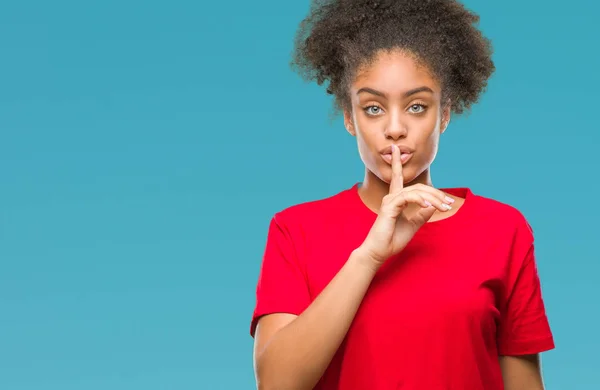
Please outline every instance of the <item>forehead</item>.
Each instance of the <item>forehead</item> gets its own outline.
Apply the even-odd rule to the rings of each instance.
[[[426,86],[437,92],[440,90],[440,85],[437,79],[426,65],[419,61],[413,56],[405,52],[396,50],[394,51],[382,51],[376,54],[372,60],[358,69],[356,76],[352,82],[351,89],[355,91],[365,86],[392,94],[401,94],[406,91],[419,87]]]

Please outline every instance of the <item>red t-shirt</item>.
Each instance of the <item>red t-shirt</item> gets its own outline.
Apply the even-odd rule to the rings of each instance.
[[[451,217],[425,224],[401,253],[384,264],[376,275],[343,342],[316,388],[320,390],[384,390],[400,388],[410,390],[502,390],[503,386],[498,356],[537,353],[555,348],[545,310],[534,255],[534,241],[531,228],[521,213],[513,207],[473,193],[469,188],[452,188],[443,191],[465,199],[464,204]],[[280,312],[300,315],[337,273],[351,254],[363,241],[376,218],[376,214],[366,207],[358,195],[358,184],[331,197],[290,207],[275,214],[271,222],[257,288],[257,299],[250,330],[252,337],[258,320],[263,315]]]

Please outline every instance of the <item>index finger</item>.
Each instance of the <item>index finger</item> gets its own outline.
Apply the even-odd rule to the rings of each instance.
[[[392,144],[392,160],[391,165],[392,169],[392,173],[389,190],[389,193],[396,193],[403,189],[403,176],[401,158],[401,153],[398,147]]]

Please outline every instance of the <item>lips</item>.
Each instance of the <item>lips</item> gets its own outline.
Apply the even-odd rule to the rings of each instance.
[[[410,154],[414,152],[414,149],[404,145],[397,145],[397,146],[402,154]],[[390,154],[391,156],[392,150],[392,145],[390,145],[378,151],[382,154]]]
[[[408,147],[403,145],[397,145],[401,153],[401,163],[404,164],[411,158],[414,152],[414,149]],[[379,151],[383,159],[390,165],[392,161],[392,147],[391,145]]]

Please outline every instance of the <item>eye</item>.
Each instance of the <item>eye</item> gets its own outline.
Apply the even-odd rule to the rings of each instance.
[[[364,107],[364,111],[369,115],[374,116],[380,115],[383,112],[381,108],[381,107],[373,105],[365,108]]]
[[[416,113],[416,114],[424,112],[426,108],[426,106],[422,104],[414,104],[409,107],[409,111],[412,113]]]

